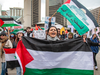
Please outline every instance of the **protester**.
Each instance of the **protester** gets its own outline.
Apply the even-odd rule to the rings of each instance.
[[[87,34],[83,34],[82,38],[83,36],[83,42],[87,43],[89,46],[99,46],[100,44],[100,43],[95,43],[90,40],[90,38],[87,38]]]
[[[15,34],[10,34],[10,39],[12,43],[15,41]]]
[[[57,36],[57,28],[55,26],[51,26],[48,30],[47,40],[55,41],[60,40]]]
[[[32,37],[31,28],[32,27],[27,27],[26,30],[26,34],[25,32],[24,36],[31,37]]]
[[[16,48],[19,41],[22,40],[22,36],[24,36],[24,35],[23,31],[19,31],[18,33],[17,31],[17,35],[14,43],[13,44],[13,48]],[[21,67],[19,66],[20,67],[16,67],[17,73],[17,75],[21,75]]]
[[[73,33],[70,32],[68,35],[68,39],[73,39]]]
[[[74,39],[78,37],[80,37],[77,31],[76,30],[76,34],[74,34]]]
[[[59,27],[57,30],[58,30],[58,35],[57,33],[58,38],[62,39],[61,38],[60,31]]]
[[[93,56],[94,62],[95,70],[98,70],[96,58],[96,56],[99,51],[99,47],[97,46],[91,46],[91,48],[93,52]],[[99,43],[99,41],[96,34],[93,34],[91,39],[90,37],[90,39],[91,41],[95,43]]]
[[[1,42],[0,47],[0,55],[1,59],[2,67],[1,75],[6,75],[4,74],[8,75],[6,65],[4,52],[3,48],[12,48],[13,47],[11,42],[6,35],[7,34],[3,31],[2,33],[1,31],[1,37],[0,44]]]
[[[35,38],[34,33],[32,33],[32,37]]]
[[[47,32],[48,34],[46,40],[57,41],[57,40],[60,40],[57,35],[58,34],[58,31],[57,28],[55,26],[51,26],[51,18],[53,18],[51,17],[51,18],[49,18],[49,28]],[[50,27],[51,26],[51,27]]]
[[[96,38],[95,40],[96,36],[97,35],[93,35],[93,37],[90,41],[89,37],[88,39],[86,34],[85,33],[83,36],[83,41],[85,42],[90,46],[91,46],[93,53],[93,57],[94,61],[95,69],[98,70],[96,59],[96,53],[98,53],[98,49],[97,49],[100,44],[99,41],[98,43]]]
[[[62,31],[61,39],[64,40],[66,37],[65,33],[66,32]]]

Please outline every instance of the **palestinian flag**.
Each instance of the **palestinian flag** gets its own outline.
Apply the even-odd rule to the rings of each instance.
[[[69,20],[69,21],[74,27],[78,32],[80,35],[81,35],[96,27],[98,27],[98,25],[95,19],[88,9],[87,9],[80,3],[76,0],[66,0],[68,1],[64,3],[57,11],[58,12],[62,15],[67,19]]]
[[[82,39],[75,39],[63,41],[51,41],[41,40],[33,38],[27,37],[23,37],[22,41],[19,41],[16,51],[16,55],[21,66],[23,71],[24,75],[93,75],[93,57],[92,52],[89,46],[85,43],[84,44]]]
[[[20,26],[20,23],[16,21],[12,18],[0,18],[4,23],[2,26],[3,27],[11,27],[16,26]]]
[[[14,49],[4,49],[5,53],[5,59],[7,63],[7,68],[12,68],[12,69],[16,67],[19,67],[20,66],[16,56],[15,54],[16,48],[12,48]]]

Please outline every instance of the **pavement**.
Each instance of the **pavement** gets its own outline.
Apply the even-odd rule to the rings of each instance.
[[[98,53],[96,58],[97,58],[98,70],[94,70],[94,75],[100,75],[100,52]],[[16,75],[16,69],[12,70],[8,69],[8,74],[11,75]],[[1,63],[0,64],[0,75],[1,75]],[[0,60],[1,61],[1,58]]]

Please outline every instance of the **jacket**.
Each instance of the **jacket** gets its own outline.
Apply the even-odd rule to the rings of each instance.
[[[89,46],[99,46],[99,43],[95,43],[90,40],[90,38],[87,38],[86,40]]]
[[[5,56],[3,48],[13,48],[13,46],[10,40],[8,38],[7,40],[7,36],[4,40],[0,41],[1,45],[0,43],[0,52],[1,62],[5,62]]]
[[[99,47],[97,46],[91,46],[91,48],[94,53],[98,53],[99,51]],[[93,39],[93,37],[89,39],[91,40],[91,41],[95,43],[99,43],[99,40],[97,38]]]

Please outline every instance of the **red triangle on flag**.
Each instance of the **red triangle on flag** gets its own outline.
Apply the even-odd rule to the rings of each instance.
[[[68,0],[63,4],[69,4],[71,1],[72,0]]]
[[[31,55],[27,50],[24,45],[22,41],[19,41],[16,49],[16,52],[19,58],[21,63],[20,64],[22,68],[23,72],[23,75],[24,75],[24,74],[26,70],[25,66],[29,63],[35,59],[31,56]],[[26,58],[27,57],[29,58]]]
[[[4,20],[3,22],[0,18],[0,27],[4,24]]]

